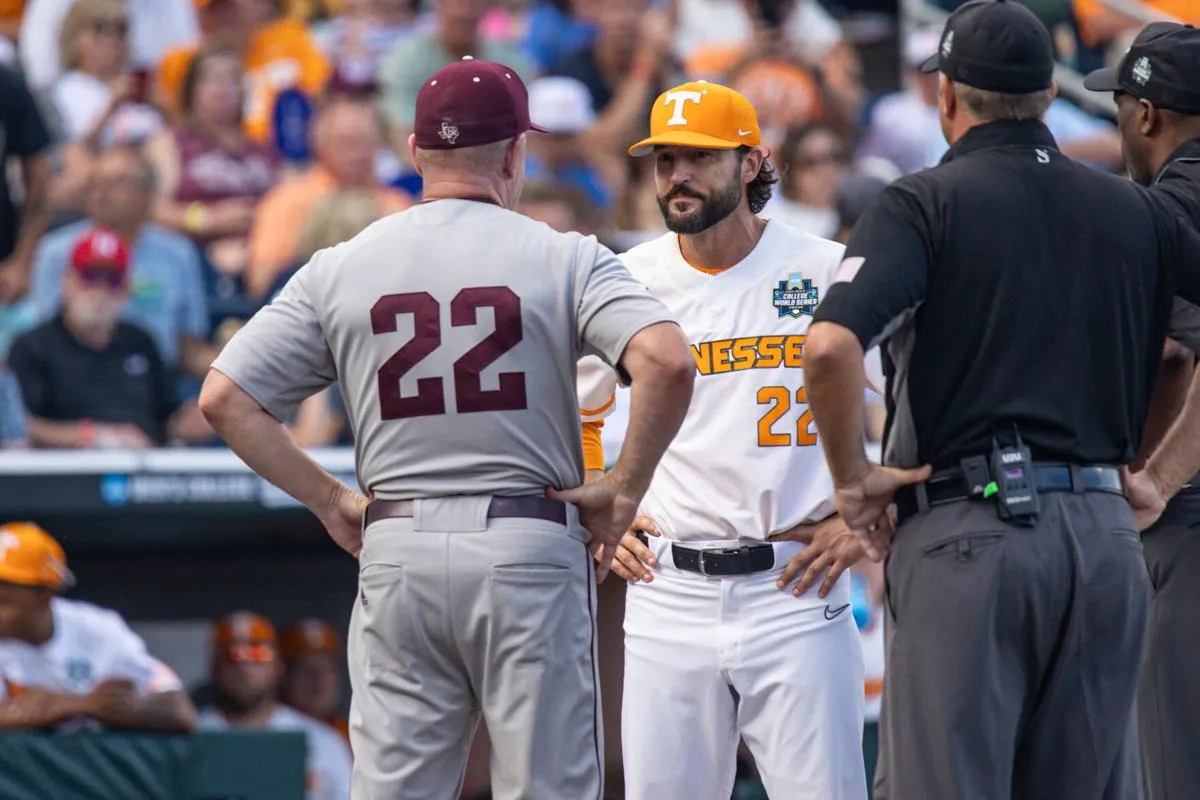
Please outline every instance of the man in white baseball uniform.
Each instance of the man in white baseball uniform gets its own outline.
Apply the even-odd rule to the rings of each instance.
[[[447,800],[458,796],[472,735],[482,715],[493,745],[492,794],[498,799],[598,800],[603,794],[600,710],[595,661],[594,579],[588,541],[615,548],[628,528],[664,449],[680,428],[696,372],[684,337],[665,306],[632,278],[616,256],[591,237],[562,233],[513,212],[523,181],[526,131],[532,130],[526,91],[516,73],[503,65],[465,59],[437,71],[420,88],[410,152],[424,180],[424,203],[373,224],[348,243],[320,252],[226,346],[205,383],[200,406],[220,435],[252,468],[313,510],[340,544],[360,559],[359,590],[351,619],[348,651],[352,693],[350,721],[354,800]],[[584,485],[575,364],[589,352],[623,373],[632,387],[631,444],[604,478]],[[355,434],[358,480],[371,502],[339,483],[299,450],[281,422],[299,402],[337,379]]]
[[[731,796],[739,734],[753,753],[765,788],[774,800],[841,800],[866,797],[862,751],[864,679],[860,640],[850,608],[850,582],[837,577],[864,552],[836,516],[832,484],[806,402],[802,373],[805,335],[811,316],[842,258],[843,246],[758,217],[777,179],[762,145],[754,106],[731,88],[696,81],[667,91],[653,105],[649,137],[630,148],[631,155],[655,158],[659,206],[671,232],[622,256],[630,271],[670,308],[688,336],[699,373],[688,415],[659,465],[636,522],[617,553],[612,571],[629,581],[625,621],[626,649],[622,726],[626,796],[632,800],[714,800]],[[581,406],[601,408],[617,380],[611,371],[591,364],[581,379]],[[637,441],[630,431],[622,448]]]
[[[62,547],[43,528],[29,522],[0,524],[0,731],[44,729],[77,730],[98,728],[166,732],[191,732],[196,726],[196,711],[176,673],[148,652],[143,641],[116,612],[83,602],[59,597],[58,593],[74,584]]]

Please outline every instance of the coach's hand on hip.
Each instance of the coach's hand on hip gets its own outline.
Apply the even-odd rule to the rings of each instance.
[[[621,578],[631,583],[643,582],[650,583],[653,579],[651,569],[657,565],[657,560],[647,545],[637,535],[643,532],[657,537],[661,535],[652,518],[644,515],[638,515],[619,543],[611,560],[611,569]],[[593,542],[590,547],[596,561],[602,565],[609,548],[597,542]],[[597,581],[602,582],[598,567]]]
[[[889,551],[893,530],[888,510],[893,501],[896,490],[903,486],[928,480],[931,474],[931,467],[927,465],[919,468],[903,469],[869,464],[867,469],[854,479],[841,483],[835,482],[836,499],[839,512],[851,532],[862,539],[868,557],[877,562]]]
[[[801,524],[781,533],[769,537],[770,541],[797,541],[807,544],[804,550],[789,561],[776,584],[782,590],[786,590],[799,573],[804,572],[792,592],[797,598],[803,594],[824,574],[818,593],[818,597],[825,598],[833,588],[843,572],[859,561],[866,553],[865,544],[851,532],[839,515],[833,515],[817,523]]]
[[[547,489],[547,497],[577,506],[580,522],[592,537],[589,547],[595,552],[599,547],[597,574],[597,580],[602,581],[608,574],[618,545],[635,519],[639,500],[623,493],[619,480],[610,472],[600,479],[569,490]]]
[[[331,496],[324,510],[318,513],[318,517],[333,540],[341,547],[357,559],[362,549],[362,521],[369,498],[363,496],[342,485]]]

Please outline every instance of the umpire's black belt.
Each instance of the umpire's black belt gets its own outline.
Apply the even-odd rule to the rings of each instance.
[[[775,567],[774,547],[767,543],[757,543],[728,548],[699,549],[687,547],[677,543],[672,543],[672,558],[676,568],[709,576],[733,576],[767,571]]]
[[[1033,469],[1038,492],[1099,492],[1126,496],[1121,470],[1111,466],[1050,463],[1035,463]],[[965,472],[959,467],[936,472],[927,482],[902,487],[896,491],[897,522],[937,506],[968,499],[983,499],[979,486],[969,486]]]
[[[488,511],[487,518],[528,518],[539,519],[566,525],[567,521],[566,505],[562,502],[539,496],[520,496],[518,497],[492,497]],[[395,501],[383,500],[373,500],[368,503],[364,516],[365,524],[369,526],[379,520],[391,518],[411,518],[414,514],[414,503],[410,500]]]

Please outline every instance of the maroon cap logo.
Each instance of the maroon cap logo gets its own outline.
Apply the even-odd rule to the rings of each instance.
[[[447,122],[443,121],[439,131],[438,136],[449,144],[453,145],[459,136],[459,131],[457,127]]]

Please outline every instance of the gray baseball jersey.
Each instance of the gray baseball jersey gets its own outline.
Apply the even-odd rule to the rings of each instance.
[[[548,226],[492,204],[466,200],[438,200],[382,219],[348,242],[320,252],[293,277],[276,300],[258,312],[228,344],[213,364],[279,420],[287,418],[305,398],[337,380],[354,430],[359,484],[383,500],[472,494],[501,495],[542,494],[546,486],[576,486],[583,477],[575,371],[578,358],[593,353],[615,366],[629,340],[644,326],[672,319],[667,308],[631,277],[617,257],[591,237],[553,232]]]

